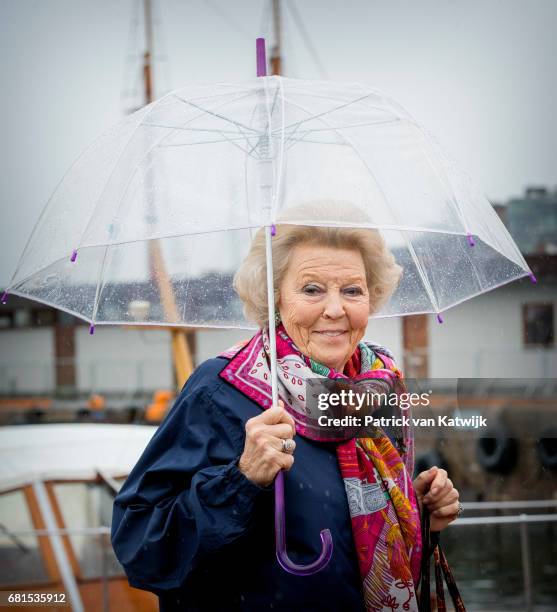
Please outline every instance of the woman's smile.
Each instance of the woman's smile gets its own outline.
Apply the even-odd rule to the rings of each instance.
[[[329,338],[334,339],[338,339],[342,337],[344,337],[347,332],[343,330],[332,330],[330,331],[318,331],[312,332],[318,334],[323,337],[329,339]]]

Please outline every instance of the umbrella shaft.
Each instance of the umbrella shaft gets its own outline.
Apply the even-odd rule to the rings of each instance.
[[[275,314],[275,306],[274,285],[273,272],[272,249],[272,230],[271,226],[265,226],[266,248],[267,285],[269,325],[270,354],[271,358],[270,368],[271,372],[272,402],[273,406],[278,404],[277,376],[276,337]]]

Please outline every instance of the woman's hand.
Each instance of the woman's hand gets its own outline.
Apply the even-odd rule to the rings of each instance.
[[[249,480],[258,485],[264,487],[272,483],[278,471],[282,469],[289,470],[295,461],[293,455],[282,451],[282,442],[286,439],[292,439],[295,434],[295,421],[284,409],[282,401],[279,400],[279,405],[265,410],[259,415],[248,420],[245,425],[246,437],[244,450],[238,464],[239,469]]]
[[[459,508],[459,495],[458,490],[454,487],[445,470],[434,466],[428,470],[420,473],[413,482],[416,495],[421,512],[424,502],[430,513],[430,529],[435,532],[443,529],[456,519]]]

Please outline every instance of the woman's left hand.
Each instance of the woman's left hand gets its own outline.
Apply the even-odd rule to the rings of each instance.
[[[431,531],[440,531],[446,527],[457,518],[459,507],[459,493],[448,476],[447,472],[443,469],[434,466],[428,470],[420,473],[413,482],[416,495],[421,511],[424,503],[430,512],[430,527]]]

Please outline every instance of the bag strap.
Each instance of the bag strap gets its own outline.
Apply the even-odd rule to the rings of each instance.
[[[455,580],[444,553],[440,545],[438,545],[440,560],[440,565],[442,569],[446,584],[452,599],[456,612],[466,612],[466,609]]]
[[[430,560],[432,553],[434,558],[437,607],[438,612],[446,612],[446,608],[443,579],[445,579],[456,612],[467,612],[444,553],[440,544],[440,532],[430,532],[430,513],[424,505],[422,516],[422,542],[423,549],[421,562],[420,595],[418,604],[420,612],[431,612],[430,587]]]

